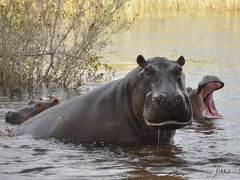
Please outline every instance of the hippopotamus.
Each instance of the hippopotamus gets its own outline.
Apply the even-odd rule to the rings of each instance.
[[[10,111],[7,113],[5,118],[6,122],[16,125],[20,124],[27,120],[28,120],[33,117],[47,109],[52,107],[60,103],[58,99],[48,100],[43,100],[39,99],[41,100],[33,100],[29,102],[28,107],[26,107],[17,111]]]
[[[192,109],[185,84],[185,76],[182,70],[185,63],[185,59],[182,55],[175,61],[162,57],[151,58],[147,60],[140,54],[136,59],[138,66],[127,74],[124,78],[109,82],[87,93],[64,102],[58,105],[48,109],[20,125],[15,135],[31,134],[34,138],[55,138],[65,142],[84,143],[98,142],[111,143],[124,143],[151,144],[159,141],[171,141],[174,135],[176,130],[192,123]]]
[[[223,116],[217,110],[213,99],[213,95],[214,91],[218,90],[222,88],[223,88],[224,84],[219,78],[215,76],[210,76],[208,75],[203,77],[203,78],[198,85],[198,88],[194,89],[190,87],[187,88],[193,111],[193,118],[196,119],[214,119],[223,118]]]

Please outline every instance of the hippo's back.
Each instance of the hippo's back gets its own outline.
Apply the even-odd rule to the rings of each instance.
[[[54,137],[60,139],[71,139],[82,142],[87,141],[92,141],[102,139],[104,140],[109,139],[109,143],[113,139],[118,137],[110,136],[108,134],[119,134],[115,132],[126,130],[128,128],[118,128],[122,122],[118,119],[122,116],[116,114],[120,112],[117,108],[116,102],[121,104],[121,99],[116,100],[120,93],[121,89],[121,81],[117,80],[106,84],[84,95],[78,96],[71,100],[62,103],[54,107],[49,109],[27,121],[21,125],[18,131],[18,135],[29,134],[36,138],[47,138]]]

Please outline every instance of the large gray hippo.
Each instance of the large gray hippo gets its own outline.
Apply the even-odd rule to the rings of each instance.
[[[193,118],[196,119],[214,119],[223,118],[223,117],[218,111],[216,107],[214,102],[213,95],[214,91],[221,89],[224,85],[224,84],[219,78],[215,76],[210,76],[208,75],[203,77],[203,78],[199,83],[197,88],[193,89],[189,87],[187,89],[193,110]]]
[[[185,59],[181,56],[175,61],[171,61],[163,57],[156,57],[146,61],[140,54],[137,58],[137,62],[139,65],[122,79],[110,82],[84,95],[79,96],[48,109],[20,125],[16,135],[30,134],[36,138],[49,138],[53,137],[64,141],[81,143],[82,142],[128,143],[140,143],[144,144],[157,143],[159,139],[162,141],[172,139],[176,129],[181,128],[192,123],[192,109],[185,84],[185,77],[181,67],[185,64]]]

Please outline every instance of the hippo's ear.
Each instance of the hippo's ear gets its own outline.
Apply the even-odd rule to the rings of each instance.
[[[185,58],[182,56],[180,56],[177,60],[176,62],[182,67],[185,63]]]
[[[55,105],[59,104],[59,100],[57,99],[53,99],[55,100],[52,100],[51,106],[55,106]]]
[[[144,57],[141,55],[140,54],[137,58],[137,62],[139,65],[140,66],[143,68],[147,65],[147,62],[146,62]]]

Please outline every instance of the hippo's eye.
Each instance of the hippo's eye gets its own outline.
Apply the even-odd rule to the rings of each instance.
[[[178,73],[178,75],[181,75],[182,74],[182,70],[181,69]]]
[[[177,68],[176,70],[176,74],[180,76],[182,75],[182,68]]]
[[[43,104],[39,103],[35,105],[35,108],[41,108],[43,106],[41,105]]]
[[[145,68],[144,71],[144,75],[148,77],[149,75],[150,77],[150,73],[149,69]]]

